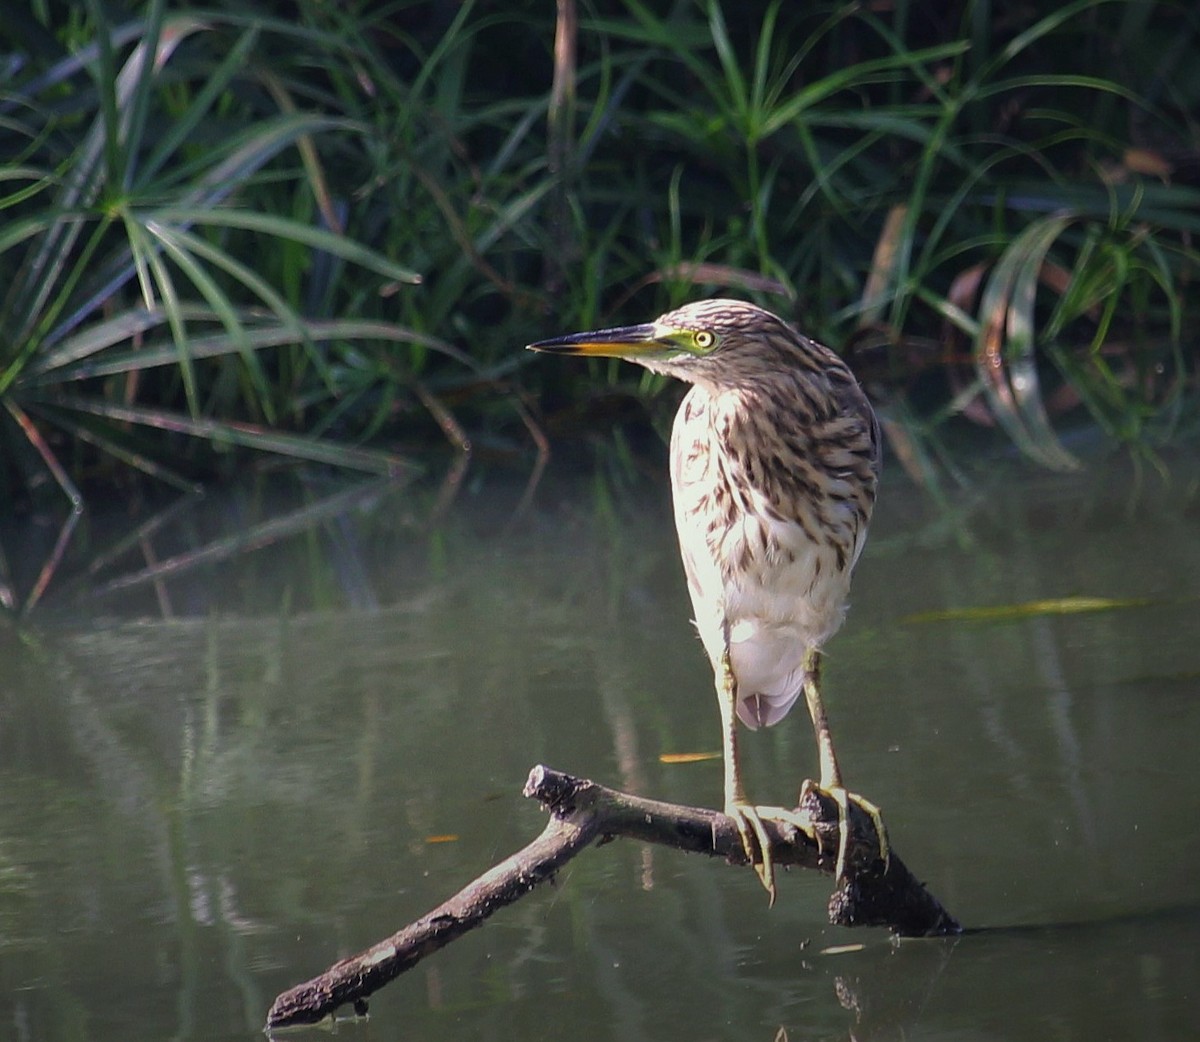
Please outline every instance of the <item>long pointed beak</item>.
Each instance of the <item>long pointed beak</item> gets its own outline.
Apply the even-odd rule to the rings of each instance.
[[[582,355],[633,358],[640,355],[659,354],[669,345],[661,339],[661,331],[654,323],[643,324],[585,332],[544,340],[527,345],[527,349],[538,352],[567,355]]]

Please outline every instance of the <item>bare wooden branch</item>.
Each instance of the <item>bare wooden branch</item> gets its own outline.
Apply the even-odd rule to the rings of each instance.
[[[535,840],[485,873],[433,911],[362,952],[335,964],[322,974],[279,995],[268,1012],[267,1029],[318,1022],[346,1003],[364,1013],[366,997],[420,961],[554,876],[557,870],[586,846],[624,837],[724,858],[728,863],[746,865],[747,859],[734,821],[718,811],[671,804],[634,796],[539,765],[531,771],[523,795],[538,799],[551,814],[545,829]],[[841,925],[878,925],[907,937],[959,933],[959,924],[892,853],[886,868],[878,858],[878,841],[868,814],[851,805],[851,841],[845,878],[829,902],[830,922]],[[837,844],[837,809],[833,800],[809,788],[795,814],[820,842],[798,827],[766,820],[776,865],[796,865],[832,874]]]

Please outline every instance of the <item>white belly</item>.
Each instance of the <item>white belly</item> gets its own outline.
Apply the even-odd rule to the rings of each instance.
[[[722,474],[709,439],[718,437],[713,427],[695,423],[683,434],[678,417],[671,447],[675,519],[698,631],[716,673],[720,670],[727,639],[731,664],[738,689],[737,714],[748,727],[770,726],[784,717],[802,691],[806,653],[819,647],[835,633],[843,621],[851,571],[862,541],[840,559],[817,525],[803,526],[776,518],[761,494]],[[695,410],[707,407],[707,400],[693,392],[693,412],[680,414],[695,422]],[[838,507],[831,505],[831,520],[842,522]],[[852,520],[853,504],[846,504],[846,522]],[[717,493],[721,487],[737,491]]]
[[[727,531],[719,547],[709,548],[706,533],[683,518],[677,520],[697,629],[715,671],[719,669],[728,638],[731,665],[738,687],[738,715],[748,727],[770,726],[783,718],[801,693],[804,680],[804,661],[808,650],[820,648],[842,625],[849,582],[849,570],[837,570],[834,552],[811,543],[800,529],[748,516]],[[719,561],[745,561],[747,568],[722,569]]]

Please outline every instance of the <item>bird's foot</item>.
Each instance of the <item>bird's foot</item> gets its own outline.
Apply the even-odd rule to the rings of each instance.
[[[756,806],[739,802],[726,803],[724,813],[735,821],[747,857],[769,897],[769,906],[773,906],[777,893],[775,882],[775,866],[771,851],[771,840],[763,821],[774,821],[793,827],[813,839],[817,837],[810,821],[795,812],[781,807],[769,806]]]
[[[849,791],[842,785],[821,786],[811,780],[805,781],[800,794],[799,803],[803,805],[807,794],[811,791],[825,794],[834,801],[838,809],[838,844],[835,871],[835,880],[840,883],[845,877],[850,837],[850,804],[854,803],[871,818],[878,846],[878,857],[886,870],[890,861],[890,847],[887,830],[879,807],[864,797]],[[821,845],[819,830],[816,841]]]
[[[774,878],[774,866],[770,849],[770,839],[758,810],[754,805],[738,802],[727,802],[724,810],[725,814],[733,820],[738,830],[747,858],[769,896],[769,905],[774,905],[776,890]]]

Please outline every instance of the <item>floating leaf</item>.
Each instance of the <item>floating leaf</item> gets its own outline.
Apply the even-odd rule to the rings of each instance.
[[[865,944],[861,943],[853,943],[849,944],[832,946],[820,950],[819,954],[824,955],[837,955],[850,954],[865,950]]]
[[[1119,599],[1083,596],[1038,600],[1014,604],[970,607],[939,610],[918,613],[904,617],[901,621],[906,624],[948,621],[1001,621],[1051,615],[1061,615],[1114,610],[1147,606],[1152,603],[1148,598],[1135,598]]]
[[[659,762],[666,764],[684,764],[718,759],[723,755],[719,752],[693,752],[691,753],[666,753],[658,755]]]

